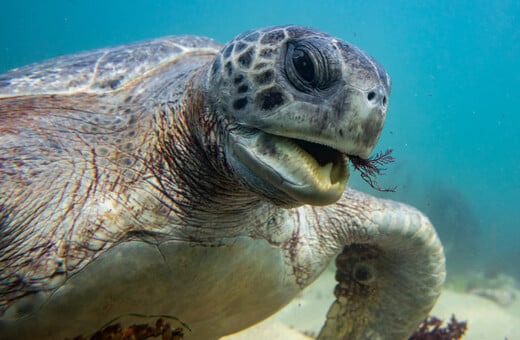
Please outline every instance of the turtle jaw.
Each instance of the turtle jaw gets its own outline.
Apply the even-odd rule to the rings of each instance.
[[[251,173],[287,195],[294,200],[303,204],[326,205],[336,202],[341,196],[346,186],[349,176],[349,171],[346,161],[346,155],[327,146],[287,137],[256,130],[251,134],[237,136],[232,144],[232,150],[237,160],[245,166]]]

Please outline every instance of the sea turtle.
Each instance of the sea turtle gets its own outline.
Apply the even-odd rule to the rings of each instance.
[[[346,187],[350,172],[345,159],[366,159],[376,145],[385,120],[391,84],[388,74],[374,58],[351,44],[312,28],[290,25],[247,31],[223,46],[211,39],[194,36],[173,36],[64,56],[10,71],[0,77],[0,338],[5,339],[60,339],[90,334],[115,318],[131,314],[175,316],[190,326],[189,338],[211,339],[243,329],[269,316],[291,300],[324,270],[331,259],[339,253],[337,298],[320,337],[399,339],[406,337],[428,313],[437,298],[445,275],[443,250],[429,219],[410,206],[373,197]]]

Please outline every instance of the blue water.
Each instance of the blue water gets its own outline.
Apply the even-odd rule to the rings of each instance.
[[[435,223],[446,246],[449,264],[461,259],[482,267],[489,266],[492,261],[517,263],[520,249],[520,2],[516,0],[436,1],[427,2],[414,0],[394,2],[381,0],[365,1],[255,1],[170,1],[100,0],[3,1],[0,13],[0,72],[29,63],[72,52],[166,35],[188,33],[209,36],[223,42],[248,29],[278,24],[294,23],[316,27],[357,45],[377,58],[392,76],[393,85],[388,118],[378,149],[392,148],[397,159],[380,182],[388,186],[399,185],[397,192],[383,196],[411,203],[428,213]],[[374,194],[378,194],[353,175],[352,185]]]

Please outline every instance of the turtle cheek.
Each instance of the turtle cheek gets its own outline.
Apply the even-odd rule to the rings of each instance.
[[[287,103],[288,99],[284,92],[280,86],[275,85],[257,92],[254,101],[256,106],[259,111],[270,113],[286,103]]]

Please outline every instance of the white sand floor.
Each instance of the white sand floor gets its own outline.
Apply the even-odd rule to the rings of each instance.
[[[329,271],[324,274],[314,283],[305,290],[302,294],[283,309],[268,319],[248,329],[230,336],[222,338],[222,340],[241,340],[280,339],[295,340],[312,339],[307,335],[316,335],[323,323],[328,309],[333,300],[332,292],[335,285],[333,273]],[[504,308],[489,300],[476,296],[445,290],[431,314],[443,320],[448,321],[452,314],[456,315],[458,321],[468,320],[468,330],[463,340],[520,340],[520,291],[515,294],[518,298],[510,307]]]

